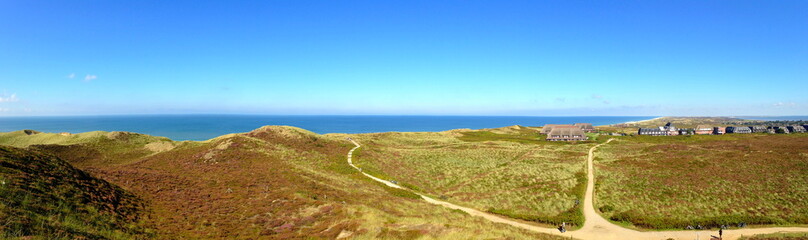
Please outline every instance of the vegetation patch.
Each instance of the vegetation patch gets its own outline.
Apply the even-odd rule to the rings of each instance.
[[[44,238],[128,239],[334,239],[340,237],[359,239],[395,239],[411,237],[445,239],[500,239],[504,237],[516,239],[564,239],[559,237],[492,223],[485,219],[470,217],[466,213],[427,203],[409,191],[386,187],[364,176],[347,164],[346,153],[355,146],[345,139],[348,135],[340,134],[318,135],[298,128],[269,126],[248,133],[232,134],[201,142],[170,142],[174,147],[170,149],[151,149],[145,146],[161,139],[143,135],[122,133],[108,134],[102,132],[56,136],[33,132],[11,136],[0,133],[0,142],[11,142],[54,155],[68,158],[86,171],[122,188],[143,200],[145,208],[137,213],[138,220],[126,226],[153,226],[140,232],[128,228],[110,230],[123,235],[100,233],[88,237],[51,234]],[[430,148],[433,142],[423,142],[422,135],[411,133],[387,133],[388,136],[398,136],[410,146]],[[355,152],[354,160],[385,153],[364,146]],[[446,133],[439,137],[431,137],[429,141],[463,143],[455,138],[458,133]],[[372,163],[358,161],[360,165],[367,164],[370,170],[389,171]],[[17,178],[1,175],[0,188]],[[421,184],[407,184],[396,175],[391,174],[405,186],[415,189]],[[448,148],[475,149],[472,145],[455,145]],[[31,228],[34,234],[45,235],[47,231]],[[91,216],[83,215],[74,219],[95,219]],[[116,221],[104,220],[98,222],[110,224]],[[97,210],[100,215],[108,210]]]
[[[762,234],[756,235],[749,237],[742,237],[738,239],[740,240],[804,240],[808,239],[808,233],[774,233],[770,234]]]
[[[0,146],[0,238],[18,238],[29,237],[47,239],[127,239],[149,237],[151,232],[142,226],[141,219],[143,204],[139,198],[124,190],[103,180],[98,179],[80,170],[74,168],[67,163],[55,157],[36,152],[10,147]]]
[[[629,222],[638,227],[660,229],[683,229],[689,226],[717,227],[723,225],[734,226],[740,223],[753,224],[808,224],[808,174],[808,134],[777,135],[736,134],[717,136],[628,137],[601,147],[596,153],[597,205],[604,216],[614,221]]]
[[[584,171],[587,150],[593,144],[583,143],[574,144],[564,143],[553,143],[544,141],[535,129],[520,127],[510,127],[506,129],[469,130],[438,133],[378,134],[365,134],[354,136],[363,146],[361,154],[354,156],[354,163],[360,165],[365,171],[385,179],[396,180],[404,186],[443,200],[512,217],[544,223],[554,224],[564,222],[580,225],[583,221],[581,210],[586,181]]]

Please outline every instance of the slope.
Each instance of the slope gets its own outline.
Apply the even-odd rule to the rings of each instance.
[[[345,153],[353,146],[341,137],[318,135],[298,128],[272,126],[260,128],[248,133],[232,134],[202,142],[190,142],[182,144],[173,149],[144,157],[129,164],[119,165],[89,166],[89,170],[143,197],[147,201],[152,214],[148,223],[157,227],[157,239],[294,239],[301,238],[324,239],[344,238],[365,239],[479,239],[484,238],[507,239],[511,238],[554,239],[559,238],[487,222],[483,219],[470,218],[464,213],[443,208],[419,201],[418,196],[370,181],[351,169],[345,162]]]
[[[67,161],[76,166],[82,168],[86,166],[100,166],[122,164],[131,162],[152,154],[172,149],[181,143],[174,142],[167,138],[127,132],[108,132],[98,131],[74,134],[43,133],[31,130],[23,130],[14,132],[0,133],[0,145],[4,145],[25,148],[29,148],[55,155],[62,159]]]
[[[103,180],[98,179],[80,170],[74,168],[61,159],[38,152],[0,145],[0,237],[5,238],[24,237],[38,239],[97,239],[101,238],[118,239],[128,239],[140,236],[148,236],[146,231],[139,223],[143,205],[138,198],[122,189]]]

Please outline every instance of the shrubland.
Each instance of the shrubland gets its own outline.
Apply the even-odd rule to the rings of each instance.
[[[35,167],[26,175],[63,172],[74,175],[78,170],[93,180],[95,188],[65,187],[90,191],[90,195],[65,194],[78,191],[58,191],[42,196],[53,179],[35,180],[41,190],[28,187],[23,175],[4,173],[0,181],[17,183],[15,190],[7,193],[0,217],[10,224],[11,215],[47,216],[17,222],[14,229],[34,229],[28,232],[9,231],[9,224],[0,226],[6,236],[29,238],[77,238],[72,232],[117,239],[143,238],[166,239],[276,239],[303,238],[326,239],[343,238],[366,239],[459,239],[506,238],[558,239],[473,217],[422,201],[412,192],[393,189],[365,177],[346,163],[346,154],[354,145],[345,139],[350,136],[363,146],[354,152],[354,162],[366,172],[434,198],[501,215],[552,225],[566,222],[574,228],[583,222],[581,210],[586,181],[585,165],[588,149],[609,139],[602,136],[583,142],[549,142],[542,140],[536,128],[518,126],[494,129],[412,133],[335,134],[319,135],[299,128],[268,126],[247,133],[231,134],[201,142],[179,142],[135,133],[103,132],[63,135],[23,131],[0,134],[1,143],[46,159],[59,159],[58,168]],[[808,224],[808,174],[808,135],[729,134],[717,136],[620,137],[596,150],[596,206],[606,218],[643,228],[677,229],[692,225],[714,226],[744,222],[750,224]],[[68,225],[73,231],[19,227],[33,222],[53,229]],[[110,198],[121,202],[117,212],[103,206]],[[66,197],[51,205],[24,195],[48,199]],[[78,227],[73,219],[100,219]],[[93,204],[94,194],[109,196]],[[45,212],[31,206],[44,206]],[[26,156],[20,152],[8,156]]]
[[[624,137],[600,148],[596,153],[596,205],[605,217],[615,221],[626,222],[642,228],[669,229],[680,229],[691,226],[717,227],[721,225],[735,226],[739,223],[756,224],[808,224],[808,138],[806,134],[777,135],[757,134],[728,134],[723,135],[670,136],[664,137],[641,136]]]
[[[544,141],[535,128],[515,126],[497,129],[471,130],[457,130],[435,133],[381,133],[353,135],[363,146],[356,153],[353,161],[369,173],[388,180],[393,180],[404,186],[427,195],[465,206],[508,216],[542,223],[557,224],[564,222],[579,226],[583,221],[580,209],[583,194],[586,182],[584,170],[587,150],[594,145],[587,142],[578,143],[550,142]]]
[[[808,239],[808,233],[773,233],[771,234],[762,234],[746,237],[742,237],[738,239],[740,240],[804,240]]]
[[[0,142],[12,142],[73,162],[83,170],[114,185],[135,196],[142,201],[143,210],[137,214],[150,239],[333,239],[337,238],[370,239],[561,239],[553,236],[534,233],[504,225],[490,223],[486,220],[424,202],[409,192],[393,189],[368,179],[347,165],[345,157],[352,144],[340,136],[315,134],[298,128],[271,126],[240,134],[232,134],[202,142],[168,142],[172,148],[158,151],[148,150],[146,144],[164,141],[137,134],[132,138],[117,138],[106,133],[95,133],[82,139],[51,141],[41,144],[37,140],[25,139],[39,134],[20,136],[0,136]],[[123,149],[146,149],[149,151],[133,155],[108,154]],[[40,230],[18,235],[37,238],[47,236]],[[96,150],[99,154],[86,154],[86,150]],[[122,238],[139,238],[136,236],[123,236]],[[150,139],[144,142],[136,139]]]
[[[133,194],[123,189],[75,168],[68,163],[56,157],[40,152],[5,146],[0,146],[0,238],[7,239],[19,238],[28,239],[122,239],[145,238],[152,236],[149,228],[145,227],[143,216],[145,215],[143,202]]]

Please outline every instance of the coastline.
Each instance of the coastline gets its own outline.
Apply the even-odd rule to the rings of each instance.
[[[132,132],[155,136],[162,136],[178,141],[202,141],[233,133],[249,132],[262,126],[274,125],[299,127],[320,134],[338,133],[351,134],[394,132],[440,132],[461,129],[477,129],[500,128],[516,125],[540,127],[549,124],[591,123],[594,127],[630,121],[646,120],[655,116],[558,116],[548,117],[526,116],[285,116],[263,115],[176,115],[171,116],[154,116],[44,117],[0,118],[0,132],[8,132],[29,129],[43,132],[75,134],[94,131],[119,131]]]
[[[621,124],[640,124],[640,123],[652,121],[657,120],[664,118],[667,118],[664,116],[662,117],[658,117],[651,119],[642,120],[636,121],[632,121],[620,123],[612,124],[606,126],[611,126]]]
[[[626,116],[569,116],[565,117],[497,116],[279,116],[259,115],[253,116],[231,115],[176,115],[174,116],[108,116],[76,118],[72,117],[56,117],[44,118],[40,117],[7,119],[0,118],[0,131],[5,133],[29,129],[46,133],[76,134],[95,131],[116,132],[130,132],[153,136],[165,137],[175,141],[204,141],[229,134],[248,132],[263,126],[291,126],[301,128],[319,134],[358,134],[396,132],[400,133],[417,132],[438,132],[503,128],[515,126],[541,127],[547,124],[559,124],[590,123],[594,126],[603,127],[637,127],[645,125],[656,125],[655,121],[664,126],[664,119],[678,124],[693,125],[703,120],[712,125],[717,121],[766,121],[764,120],[753,120],[734,117],[678,117],[664,116],[660,117]],[[790,119],[808,119],[808,116],[791,116]]]

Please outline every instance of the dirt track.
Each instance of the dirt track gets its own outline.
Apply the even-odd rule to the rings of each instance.
[[[649,239],[658,239],[662,240],[669,239],[685,240],[698,239],[710,239],[711,235],[718,235],[717,230],[706,230],[694,231],[690,230],[672,231],[656,231],[642,232],[621,227],[610,222],[598,214],[593,204],[594,194],[594,168],[593,163],[595,150],[602,145],[611,142],[615,139],[609,139],[608,141],[590,148],[587,161],[588,177],[587,188],[584,201],[584,211],[585,223],[581,229],[562,233],[556,229],[543,227],[527,223],[522,221],[484,212],[438,200],[416,193],[429,203],[463,211],[473,216],[481,217],[493,222],[506,224],[532,231],[581,239],[604,240]],[[749,228],[724,230],[724,240],[732,240],[751,235],[784,232],[808,232],[808,228],[800,227],[776,227],[772,228]],[[398,185],[365,173],[352,163],[352,153],[361,146],[357,142],[350,140],[356,146],[348,152],[347,158],[348,164],[369,178],[393,188],[406,189]]]

